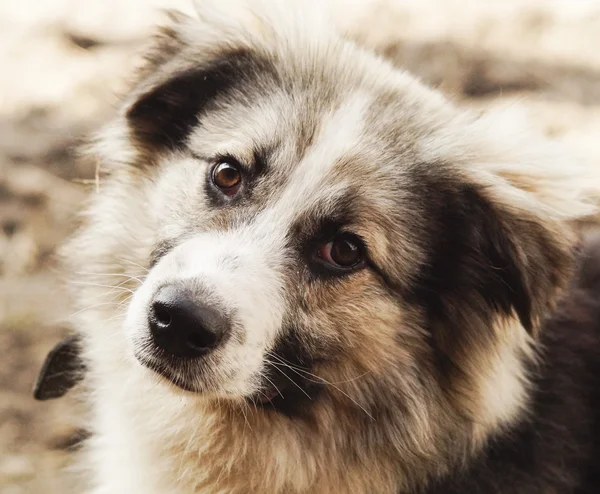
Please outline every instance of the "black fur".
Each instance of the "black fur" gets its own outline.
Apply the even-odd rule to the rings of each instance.
[[[283,414],[291,418],[309,420],[311,416],[309,410],[311,403],[319,398],[319,394],[324,391],[325,386],[318,382],[318,378],[313,377],[310,373],[316,362],[299,339],[298,331],[289,324],[279,337],[274,347],[271,351],[264,371],[268,379],[263,380],[264,393],[272,394],[274,391],[278,391],[271,400],[261,402],[263,407]]]
[[[135,102],[127,111],[126,115],[134,137],[141,145],[160,150],[171,150],[181,148],[192,129],[198,122],[203,112],[208,111],[210,103],[214,103],[215,98],[237,88],[251,87],[248,79],[265,70],[264,62],[259,60],[249,51],[239,50],[222,56],[199,68],[196,64],[191,68],[182,70],[142,95]]]
[[[72,335],[59,342],[49,353],[44,362],[34,385],[33,394],[35,399],[42,401],[59,398],[64,395],[84,378],[85,372],[85,364],[81,356],[81,345],[80,336],[76,335]]]
[[[585,250],[579,272],[566,298],[561,301],[555,314],[543,324],[540,337],[541,363],[530,369],[533,380],[533,393],[528,415],[512,428],[497,434],[479,455],[463,469],[459,469],[450,476],[443,478],[419,493],[426,494],[507,494],[596,494],[600,492],[600,391],[598,384],[600,369],[600,244],[596,241]]]
[[[548,235],[541,224],[516,217],[494,206],[485,196],[485,189],[449,175],[444,177],[442,165],[435,164],[436,173],[427,172],[435,165],[414,168],[411,174],[418,198],[425,210],[428,221],[425,225],[429,249],[428,259],[421,267],[408,294],[411,300],[424,306],[430,320],[447,322],[452,316],[451,306],[473,307],[480,306],[482,314],[490,313],[511,315],[514,310],[524,328],[532,332],[536,318],[549,307],[548,295],[540,296],[540,292],[557,283],[552,271],[564,271],[571,258],[569,253],[558,250],[554,243],[546,239]],[[474,296],[480,297],[484,304],[470,304]],[[533,300],[542,298],[541,307],[534,307]],[[435,194],[424,196],[421,191],[436,190]],[[527,255],[519,255],[519,243]],[[463,298],[461,305],[457,304],[457,297]]]

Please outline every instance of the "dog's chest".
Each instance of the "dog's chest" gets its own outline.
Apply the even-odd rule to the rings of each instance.
[[[301,437],[297,430],[284,422],[271,424],[269,429],[236,412],[209,413],[183,401],[159,407],[155,406],[160,393],[153,389],[134,398],[135,390],[128,390],[117,402],[113,393],[111,407],[102,407],[97,419],[98,440],[92,444],[92,460],[97,467],[97,485],[103,486],[93,494],[143,492],[147,494],[238,493],[301,494],[305,493],[356,494],[372,492],[394,493],[393,480],[388,478],[373,463],[369,469],[350,466],[331,444],[318,437]]]

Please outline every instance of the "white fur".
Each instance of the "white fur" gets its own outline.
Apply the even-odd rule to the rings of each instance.
[[[181,216],[186,208],[202,212],[204,198],[180,192],[200,189],[208,163],[175,153],[165,157],[152,171],[122,167],[115,160],[131,163],[136,156],[121,120],[107,130],[94,149],[115,175],[88,212],[94,224],[94,238],[81,237],[73,248],[88,256],[96,285],[83,287],[79,293],[80,302],[91,308],[78,315],[89,362],[95,436],[91,443],[86,461],[94,467],[93,494],[112,494],[315,493],[396,494],[405,481],[385,455],[349,469],[338,458],[347,430],[328,409],[321,410],[319,432],[281,417],[266,421],[257,416],[247,418],[248,408],[228,409],[226,399],[239,399],[254,392],[265,355],[277,337],[287,302],[282,271],[285,262],[286,232],[307,209],[326,204],[345,191],[349,183],[331,176],[339,167],[339,161],[361,144],[370,95],[358,91],[349,93],[321,120],[315,140],[296,165],[284,189],[273,194],[272,202],[248,224],[220,233],[191,234],[147,273],[136,262],[148,258],[156,239],[186,236],[186,224],[193,224],[193,218]],[[405,90],[407,107],[430,108],[419,121],[431,131],[414,144],[424,161],[446,160],[464,168],[475,180],[490,186],[490,194],[518,210],[546,214],[551,221],[576,218],[593,210],[579,194],[582,184],[573,180],[573,194],[561,180],[569,180],[565,162],[540,152],[545,143],[512,142],[497,125],[457,115],[455,126],[447,123],[457,112],[436,93],[424,89],[406,75],[393,73],[390,67],[339,41],[311,9],[289,10],[265,2],[224,2],[197,0],[202,28],[186,30],[188,41],[211,50],[215,38],[235,46],[252,46],[271,54],[276,46],[283,46],[285,64],[303,64],[328,59],[330,42],[340,49],[333,53],[371,74],[375,85],[380,78]],[[137,341],[146,333],[149,303],[158,286],[169,281],[198,279],[219,299],[237,314],[237,323],[247,338],[243,345],[234,340],[212,357],[219,386],[202,396],[185,393],[141,365],[132,355]],[[482,427],[474,432],[480,444],[490,431],[512,422],[526,404],[526,387],[520,358],[530,345],[519,326],[508,343],[499,338],[500,346],[478,384]],[[233,122],[207,121],[189,138],[191,148],[199,153],[228,151],[244,156],[254,138],[248,129],[260,135],[271,135],[282,123],[278,105],[286,104],[282,95],[272,94],[264,107],[246,109],[241,120]],[[427,417],[411,418],[389,434],[395,437],[427,437],[418,444],[429,454],[436,432]],[[101,275],[136,276],[124,284],[126,293],[115,292]],[[115,293],[123,307],[113,306]]]

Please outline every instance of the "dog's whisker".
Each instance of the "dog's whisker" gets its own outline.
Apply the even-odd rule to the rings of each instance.
[[[284,398],[284,396],[274,383],[264,372],[260,372],[260,376],[265,379],[273,386],[276,391],[281,397],[283,400]]]
[[[256,401],[254,397],[254,396],[251,395],[248,397],[254,408],[254,413],[257,414],[258,414],[258,410]],[[263,392],[262,393],[259,389],[257,392],[267,398],[267,394],[266,396]]]
[[[112,290],[119,289],[123,291],[128,292],[132,294],[134,293],[134,291],[130,289],[124,287],[101,284],[100,284],[88,282],[76,281],[71,281],[72,284],[79,285],[95,287],[104,288],[109,288]],[[109,291],[107,294],[110,293]]]
[[[120,306],[121,304],[116,302],[110,301],[109,302],[105,302],[96,304],[86,307],[83,308],[69,315],[68,318],[72,318],[83,312],[96,308],[103,306]]]
[[[243,434],[245,434],[246,425],[248,425],[248,427],[252,432],[252,428],[248,420],[246,412],[246,403],[244,402],[242,402],[242,406],[240,408],[242,412],[244,419],[245,422],[243,430]]]
[[[282,357],[272,353],[273,352],[267,352],[269,355],[279,359],[282,364],[284,363],[292,368],[305,373],[317,379],[320,379],[329,384],[333,385],[342,384],[355,381],[369,374],[371,371],[366,371],[359,375],[354,377],[339,381],[330,381],[326,380],[320,376],[310,372],[305,368],[293,364],[286,360]]]
[[[143,279],[137,276],[124,273],[110,273],[92,272],[78,271],[73,274],[87,276],[91,276],[114,277],[126,277],[127,281],[134,280],[138,281],[139,283],[143,283]]]
[[[150,271],[149,269],[129,259],[124,258],[116,256],[118,257],[115,258],[122,262],[128,263],[131,265],[138,267],[142,269],[147,273],[151,272]]]
[[[273,362],[268,361],[271,363],[275,369],[279,371],[282,375],[292,383],[304,394],[312,401],[312,397],[297,383],[289,376],[284,372]]]
[[[375,419],[365,408],[352,397],[347,393],[334,384],[318,376],[311,375],[319,379],[319,381],[312,380],[306,377],[299,371],[293,368],[287,364],[282,362],[280,365],[283,365],[287,367],[293,372],[294,372],[308,381],[318,384],[325,384],[331,386],[352,401],[356,405],[368,416],[373,420]],[[277,356],[271,353],[270,355],[273,357],[278,358]],[[272,362],[272,363],[276,369],[278,367]],[[281,372],[285,375],[287,374]]]

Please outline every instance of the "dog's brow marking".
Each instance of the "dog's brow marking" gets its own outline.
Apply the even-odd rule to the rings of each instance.
[[[285,232],[298,215],[303,214],[307,207],[311,207],[321,197],[336,197],[343,193],[347,186],[343,181],[339,181],[334,185],[325,186],[325,179],[330,171],[336,166],[342,156],[355,146],[364,128],[364,117],[368,108],[371,98],[362,93],[355,93],[348,98],[341,107],[332,112],[312,144],[307,150],[302,160],[291,176],[285,190],[275,205],[266,211],[265,223]]]
[[[364,117],[370,99],[362,93],[356,93],[347,102],[331,115],[329,121],[324,124],[323,129],[316,137],[314,143],[307,151],[304,158],[294,173],[287,188],[288,194],[293,196],[281,198],[285,203],[289,199],[302,202],[321,187],[324,178],[342,156],[354,146],[363,130],[364,126]]]

